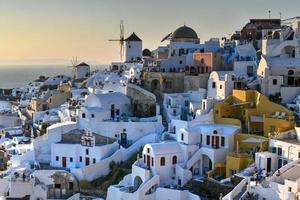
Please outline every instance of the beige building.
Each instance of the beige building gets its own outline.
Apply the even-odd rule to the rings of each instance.
[[[71,96],[71,91],[70,93],[71,88],[72,87],[67,84],[63,84],[59,86],[57,90],[52,90],[45,92],[42,96],[38,98],[32,99],[29,107],[27,110],[30,116],[33,116],[34,113],[38,111],[43,111],[54,108],[59,106],[68,100]]]

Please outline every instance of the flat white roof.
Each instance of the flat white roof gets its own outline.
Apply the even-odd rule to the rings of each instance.
[[[194,133],[205,133],[209,134],[213,133],[213,131],[217,130],[219,134],[224,135],[232,135],[236,133],[240,128],[241,127],[233,125],[225,124],[201,124],[192,127],[188,129],[187,128],[187,132]]]

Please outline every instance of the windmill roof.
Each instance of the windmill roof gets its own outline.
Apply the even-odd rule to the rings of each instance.
[[[143,41],[133,32],[129,37],[124,40],[126,41]]]
[[[84,62],[81,62],[81,63],[76,66],[90,66]]]

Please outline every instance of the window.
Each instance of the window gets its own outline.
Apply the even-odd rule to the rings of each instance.
[[[216,82],[212,82],[212,88],[216,88]]]
[[[288,187],[288,191],[291,192],[292,192],[292,188],[290,187]]]
[[[70,162],[73,162],[73,157],[71,157],[69,158]]]
[[[86,117],[85,113],[82,113],[82,118],[85,118]]]
[[[89,149],[86,149],[86,155],[89,155]]]
[[[187,99],[185,102],[185,106],[188,107],[189,105],[189,101]]]
[[[53,186],[57,189],[60,189],[61,187],[61,185],[59,184],[55,184],[55,186]]]
[[[176,164],[177,162],[177,156],[173,156],[172,159],[172,164]]]
[[[59,156],[56,156],[56,161],[59,161]]]
[[[298,152],[298,158],[300,158],[300,152]]]
[[[273,85],[277,85],[277,79],[273,79]]]
[[[147,148],[147,153],[150,153],[150,148]]]
[[[161,157],[160,161],[160,165],[163,166],[165,166],[165,157]]]
[[[93,159],[93,163],[95,164],[96,163],[96,159],[94,157]]]
[[[80,156],[79,159],[80,162],[82,162],[82,156]]]
[[[220,89],[222,89],[222,85],[220,85]]]
[[[166,82],[166,87],[167,89],[171,89],[172,87],[172,83],[169,81]]]
[[[286,165],[288,163],[287,160],[283,160],[283,165]]]
[[[224,147],[225,145],[225,137],[221,136],[221,146]]]
[[[277,153],[280,157],[282,155],[282,151],[281,147],[278,147],[278,152]]]
[[[129,45],[128,48],[131,48],[131,45]]]
[[[152,156],[151,161],[151,165],[154,166],[154,158]]]
[[[94,118],[96,116],[93,114],[91,114],[91,118]]]
[[[180,60],[179,63],[180,64],[184,63]]]
[[[208,134],[206,137],[206,144],[209,145],[210,145],[210,136]]]
[[[181,133],[181,140],[184,141],[184,135],[185,134]]]

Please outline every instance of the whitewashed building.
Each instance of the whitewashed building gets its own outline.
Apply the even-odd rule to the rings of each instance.
[[[234,136],[239,130],[240,128],[236,126],[219,124],[199,124],[190,128],[180,129],[177,135],[176,141],[167,141],[158,143],[148,144],[144,146],[141,158],[139,158],[132,166],[132,173],[124,177],[124,179],[117,185],[110,186],[108,190],[108,199],[154,199],[163,199],[167,196],[159,196],[158,192],[160,188],[179,188],[183,186],[194,176],[200,176],[213,169],[216,163],[221,162],[225,162],[226,158],[227,152],[233,150]],[[172,195],[173,190],[169,190],[165,195]],[[178,197],[175,199],[185,199],[182,197]]]
[[[142,59],[142,40],[133,32],[129,37],[125,39],[125,63],[128,62],[140,62]]]
[[[51,166],[55,167],[72,168],[78,168],[90,165],[91,164],[99,163],[102,160],[110,156],[117,150],[119,145],[115,138],[113,139],[106,137],[87,131],[80,131],[76,129],[62,135],[62,140],[56,143],[52,143],[51,148]]]
[[[255,158],[255,162],[258,169],[261,169],[265,168],[268,172],[274,172],[278,169],[287,164],[300,158],[300,131],[298,127],[294,130],[288,131],[282,134],[276,138],[273,138],[269,140],[269,151],[265,152],[260,152],[256,153]]]
[[[77,79],[88,78],[90,75],[90,66],[84,62],[81,63],[77,65],[72,69],[74,70],[73,73],[74,73],[73,75],[75,79]]]
[[[200,109],[201,105],[201,101],[206,97],[206,89],[201,89],[201,88],[197,91],[190,91],[183,93],[165,93],[164,96],[163,106],[167,121],[169,122],[173,119],[179,119],[192,120],[194,116],[198,109]]]
[[[232,91],[234,87],[235,79],[234,73],[231,71],[212,71],[208,80],[208,89],[207,97],[210,98],[218,100],[223,100],[228,96],[232,94]]]
[[[273,95],[279,94],[281,98],[283,103],[290,103],[300,92],[300,81],[299,77],[300,67],[300,43],[299,45],[300,37],[300,21],[295,21],[291,27],[286,27],[279,30],[273,30],[269,35],[267,39],[263,40],[262,47],[262,57],[258,69],[257,74],[261,80],[261,89],[262,93],[268,96]]]

